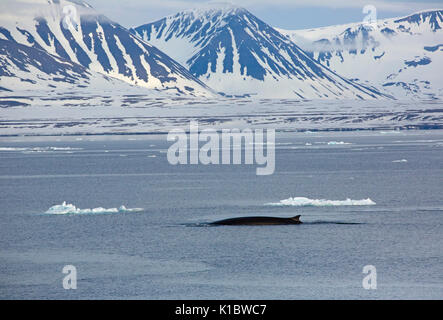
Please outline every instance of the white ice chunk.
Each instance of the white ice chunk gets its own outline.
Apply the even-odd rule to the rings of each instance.
[[[118,208],[110,208],[108,209],[100,207],[91,209],[81,209],[72,204],[69,204],[64,201],[61,205],[55,205],[48,209],[45,213],[48,214],[54,214],[58,215],[63,214],[93,214],[116,213],[122,213],[135,212],[139,212],[145,210],[142,208],[126,208],[125,206],[121,206]]]
[[[360,206],[375,205],[376,203],[369,198],[361,200],[354,200],[350,199],[342,200],[337,200],[315,199],[311,199],[304,197],[293,197],[286,199],[276,203],[269,203],[265,205],[274,206],[301,206],[299,207],[306,206]]]

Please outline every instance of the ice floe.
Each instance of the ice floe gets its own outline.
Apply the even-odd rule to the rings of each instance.
[[[376,203],[369,198],[360,200],[354,200],[350,199],[342,200],[313,199],[311,199],[304,197],[293,197],[286,199],[282,200],[276,203],[268,203],[265,205],[274,206],[320,206],[360,206],[375,205]]]
[[[326,144],[331,145],[348,145],[352,143],[349,143],[341,141],[331,141]]]
[[[61,205],[55,205],[49,208],[45,213],[48,214],[62,215],[63,214],[99,214],[120,213],[139,212],[145,210],[142,208],[127,208],[123,205],[118,208],[104,208],[100,207],[89,209],[81,209],[72,204],[69,204],[64,201]]]

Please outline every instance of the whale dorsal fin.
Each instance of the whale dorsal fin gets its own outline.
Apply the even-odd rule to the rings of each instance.
[[[301,216],[302,215],[298,215],[291,218],[291,219],[297,222],[300,222],[300,220],[299,220]]]

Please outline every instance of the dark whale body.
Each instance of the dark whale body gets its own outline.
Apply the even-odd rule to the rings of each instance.
[[[299,224],[303,223],[299,219],[301,215],[297,215],[297,216],[290,218],[266,217],[246,217],[234,218],[223,220],[217,221],[210,224],[212,225],[255,225],[253,226],[262,225],[286,225]]]

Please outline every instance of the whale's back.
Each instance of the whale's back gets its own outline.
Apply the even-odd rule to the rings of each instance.
[[[268,217],[259,216],[253,217],[242,217],[228,219],[217,221],[210,224],[217,225],[280,225],[297,224],[301,224],[300,215],[290,218]]]

